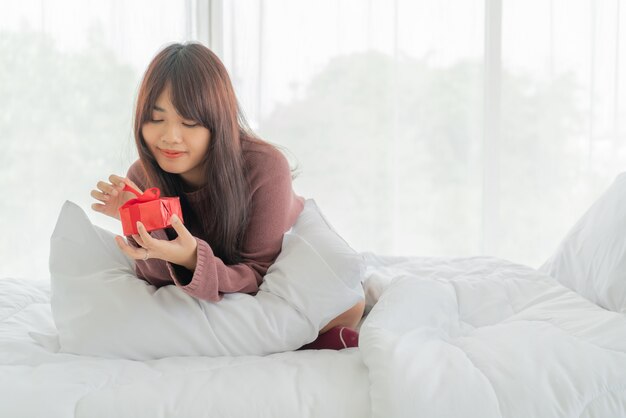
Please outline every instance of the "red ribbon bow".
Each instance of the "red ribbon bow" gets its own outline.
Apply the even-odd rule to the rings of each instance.
[[[138,197],[128,200],[124,205],[120,207],[120,210],[128,207],[133,205],[137,203],[141,203],[156,200],[158,200],[160,196],[160,189],[156,187],[150,188],[145,191],[141,194],[136,190],[131,187],[127,183],[122,191],[127,191],[131,192]]]

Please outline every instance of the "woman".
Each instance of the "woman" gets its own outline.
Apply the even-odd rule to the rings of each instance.
[[[280,253],[283,235],[290,229],[303,209],[304,199],[293,192],[290,167],[282,153],[273,146],[255,136],[248,127],[240,111],[227,71],[217,56],[199,43],[170,44],[155,56],[147,69],[138,93],[134,122],[134,131],[139,160],[131,165],[126,177],[111,175],[108,182],[100,181],[90,195],[101,202],[91,205],[94,210],[119,219],[119,207],[135,195],[122,190],[127,183],[139,191],[158,186],[162,196],[179,196],[185,224],[173,217],[172,228],[149,232],[138,222],[138,234],[127,237],[128,243],[121,237],[115,237],[122,251],[135,260],[137,276],[158,287],[174,284],[193,297],[211,301],[220,301],[222,293],[237,292],[256,294],[267,270]],[[333,320],[320,331],[319,339],[302,348],[343,348],[357,345],[358,333],[354,330],[364,311],[364,300]]]

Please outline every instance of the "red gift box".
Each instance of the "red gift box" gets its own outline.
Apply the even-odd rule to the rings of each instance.
[[[160,198],[160,190],[156,187],[148,189],[142,194],[126,184],[123,191],[130,191],[138,197],[131,199],[119,208],[120,218],[122,222],[123,234],[127,236],[134,234],[138,234],[136,222],[140,220],[148,232],[154,230],[166,228],[172,226],[169,222],[172,215],[176,214],[184,225],[179,197],[166,197]]]

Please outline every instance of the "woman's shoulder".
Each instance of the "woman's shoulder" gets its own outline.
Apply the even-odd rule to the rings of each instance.
[[[280,174],[290,173],[290,168],[289,163],[286,157],[277,147],[270,143],[258,138],[247,138],[242,140],[242,151],[245,165],[248,173],[253,173],[257,174],[262,173],[273,176]]]

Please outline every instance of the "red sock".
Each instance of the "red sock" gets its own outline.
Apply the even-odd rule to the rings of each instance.
[[[350,328],[337,326],[318,336],[316,340],[303,346],[297,350],[317,349],[315,350],[325,349],[340,350],[345,348],[354,347],[358,347],[359,332]]]

